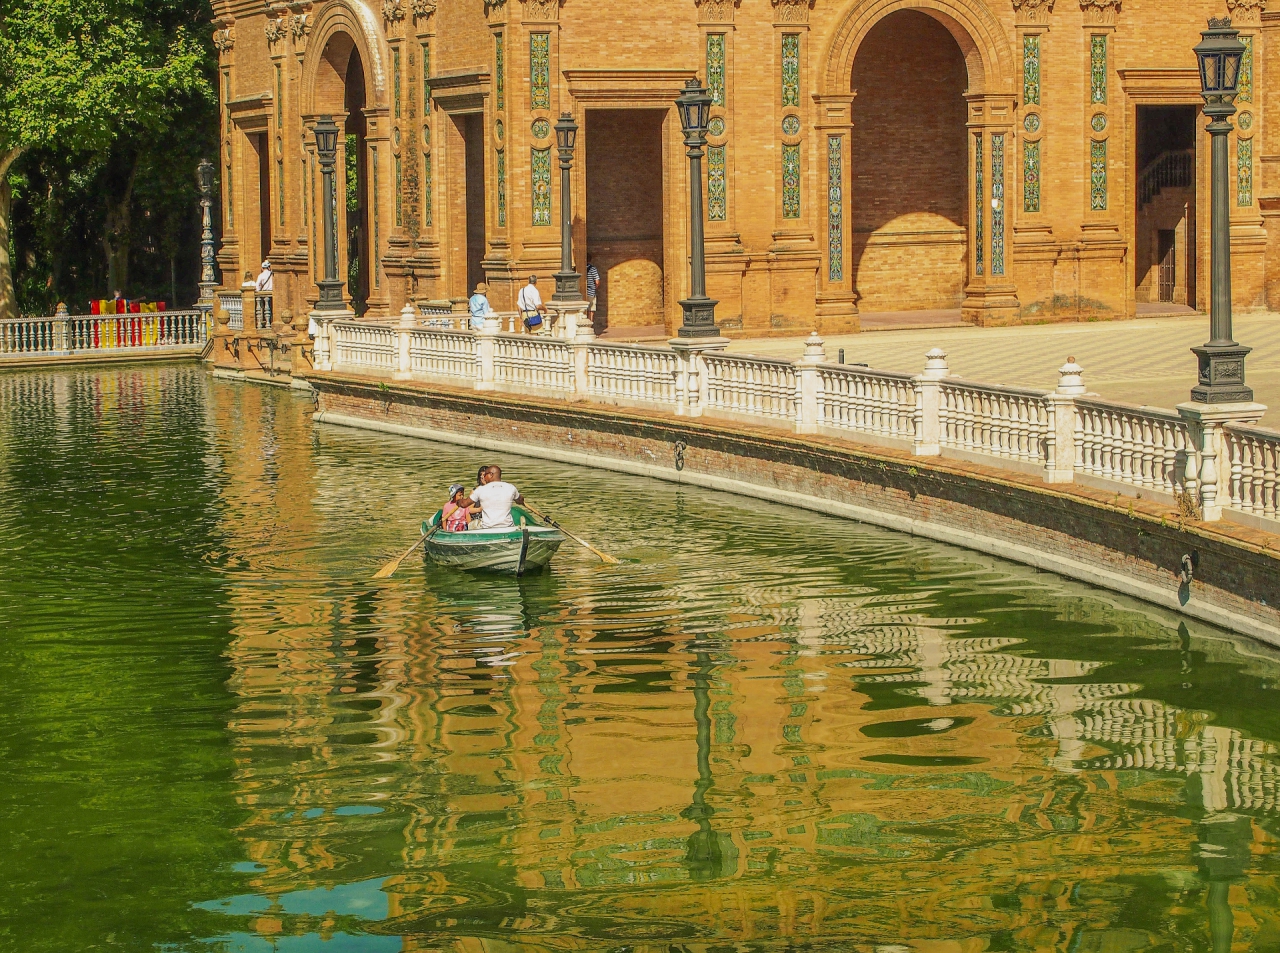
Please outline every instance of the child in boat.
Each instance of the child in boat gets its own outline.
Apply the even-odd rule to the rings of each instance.
[[[459,532],[466,531],[469,527],[472,509],[479,509],[478,505],[466,498],[464,485],[454,484],[449,487],[449,499],[444,506],[442,512],[443,529],[447,532]]]

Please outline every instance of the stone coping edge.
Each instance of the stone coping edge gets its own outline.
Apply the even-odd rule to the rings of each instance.
[[[706,488],[843,517],[1020,563],[1132,597],[1280,648],[1280,628],[1193,597],[1183,604],[1176,592],[1077,559],[1044,552],[998,538],[857,505],[776,489],[737,479],[618,459],[607,456],[392,423],[328,411],[317,411],[312,418],[319,422],[599,469]]]

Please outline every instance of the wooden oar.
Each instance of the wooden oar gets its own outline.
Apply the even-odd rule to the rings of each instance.
[[[538,510],[526,501],[521,505],[543,521],[562,532],[566,536],[590,551],[607,564],[619,564],[620,560],[595,548],[584,540],[573,534],[559,524],[553,519]]]
[[[373,579],[381,579],[391,577],[399,566],[415,549],[436,532],[439,528],[439,523],[420,537],[410,548],[397,558],[386,564],[374,575]]]

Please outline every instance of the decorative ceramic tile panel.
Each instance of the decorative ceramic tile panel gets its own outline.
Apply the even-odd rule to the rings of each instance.
[[[800,74],[799,57],[800,39],[799,34],[782,34],[782,106],[800,106]]]
[[[495,86],[496,108],[500,110],[505,109],[505,69],[504,34],[500,32],[495,34]]]
[[[991,235],[991,276],[1003,275],[1005,271],[1004,262],[1004,247],[1005,243],[1004,226],[1005,213],[1004,209],[1005,147],[1005,135],[994,133],[991,137],[991,184],[992,206]]]
[[[1254,38],[1250,35],[1243,35],[1238,38],[1245,44],[1245,50],[1239,68],[1237,102],[1251,102],[1253,94],[1254,50]]]
[[[423,199],[423,221],[425,227],[433,227],[433,176],[432,157],[430,152],[423,152],[424,164],[422,193]]]
[[[530,35],[530,75],[531,109],[550,109],[550,80],[549,47],[550,33],[535,33]]]
[[[1237,139],[1237,204],[1241,207],[1252,206],[1253,180],[1253,139]]]
[[[394,180],[396,200],[395,205],[395,221],[397,226],[403,226],[403,185],[402,164],[401,155],[394,155]]]
[[[372,194],[373,204],[373,266],[372,271],[374,288],[379,286],[381,252],[380,247],[380,227],[379,198],[380,186],[378,150],[376,146],[371,148],[372,168],[372,179],[369,190]]]
[[[283,124],[283,94],[282,69],[280,65],[276,64],[275,68],[276,82],[276,97],[275,95],[277,128],[279,129]]]
[[[498,227],[505,227],[507,223],[506,167],[505,149],[496,151],[496,182]]]
[[[1090,182],[1091,210],[1096,211],[1106,211],[1108,206],[1107,159],[1107,140],[1091,140],[1090,159]]]
[[[783,186],[783,219],[799,219],[801,214],[800,173],[801,162],[799,145],[784,145],[782,150],[783,172],[782,176]]]
[[[430,81],[430,51],[428,43],[422,43],[422,73],[423,95],[423,105],[424,117],[429,117],[430,113],[430,98],[431,94]]]
[[[1024,142],[1023,180],[1024,202],[1024,212],[1039,212],[1041,208],[1041,180],[1040,176],[1041,156],[1041,144],[1038,140],[1034,142]]]
[[[551,149],[531,149],[533,217],[532,224],[536,226],[548,226],[552,225],[551,172]]]
[[[1036,35],[1026,35],[1024,39],[1023,48],[1023,79],[1024,83],[1023,100],[1023,105],[1039,105],[1041,101],[1041,86],[1040,37]]]
[[[301,195],[301,201],[302,221],[304,228],[304,235],[309,223],[308,198],[308,193],[309,189],[307,160],[305,157],[300,160],[301,171],[299,180],[302,184]]]
[[[712,105],[724,106],[726,102],[725,81],[725,34],[709,33],[706,38],[706,70],[708,91],[712,97]]]
[[[727,221],[726,145],[719,146],[709,146],[707,150],[708,164],[708,220],[713,221]]]
[[[1107,96],[1108,40],[1105,34],[1092,35],[1091,42],[1090,71],[1090,102],[1095,103],[1107,103]]]
[[[393,89],[394,115],[397,119],[401,118],[401,54],[400,50],[397,46],[393,51]]]
[[[838,136],[828,136],[828,281],[838,282],[843,280],[843,206],[842,183],[842,138]]]
[[[277,159],[277,176],[276,180],[277,186],[278,208],[278,220],[281,227],[285,225],[285,207],[284,194],[285,190],[284,175],[284,162],[282,156]]]
[[[984,248],[985,244],[984,223],[985,192],[984,185],[984,162],[983,137],[979,132],[975,137],[975,213],[974,217],[975,239],[975,257],[974,266],[975,274],[980,276],[984,274]]]

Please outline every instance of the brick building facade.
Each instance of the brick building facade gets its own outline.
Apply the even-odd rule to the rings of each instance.
[[[305,313],[315,301],[322,268],[319,171],[311,129],[323,114],[340,122],[339,258],[350,296],[372,315],[396,313],[407,300],[462,299],[483,279],[497,308],[509,309],[525,276],[559,269],[560,204],[553,122],[567,110],[580,126],[572,176],[576,270],[590,251],[605,278],[600,324],[677,326],[688,285],[688,170],[674,101],[687,78],[700,77],[714,97],[705,172],[708,291],[728,335],[855,329],[859,312],[952,309],[979,324],[1131,315],[1148,301],[1206,306],[1208,294],[1209,159],[1193,48],[1208,18],[1230,14],[1249,47],[1231,148],[1234,294],[1238,308],[1280,306],[1279,190],[1272,165],[1280,156],[1263,91],[1280,46],[1280,11],[1265,12],[1266,0],[656,0],[640,4],[587,4],[579,0],[214,0],[222,104],[222,274],[230,290],[266,256],[276,266],[276,312]]]

